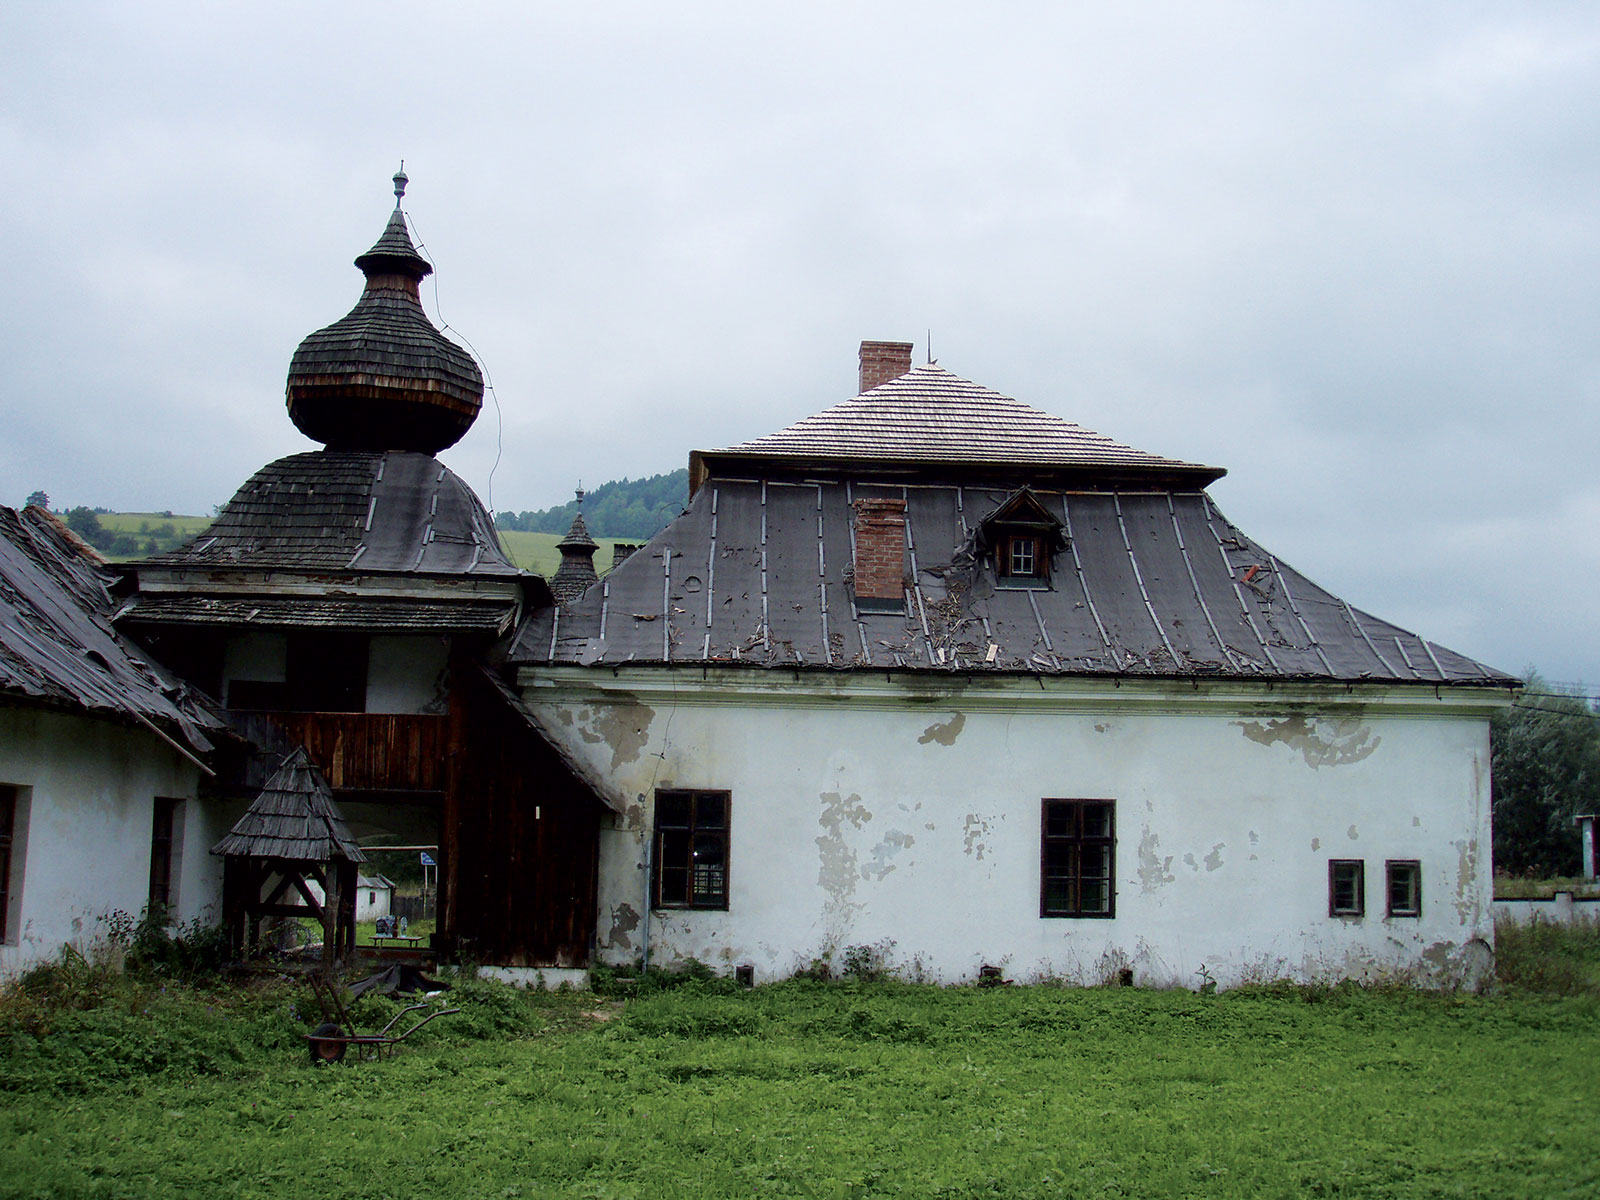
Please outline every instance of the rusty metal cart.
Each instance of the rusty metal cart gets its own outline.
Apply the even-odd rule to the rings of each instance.
[[[348,1051],[354,1046],[358,1058],[381,1059],[384,1053],[436,1018],[461,1012],[459,1008],[435,1009],[400,1034],[391,1031],[409,1013],[432,1009],[432,1004],[420,1003],[403,1007],[379,1032],[366,1034],[357,1033],[339,994],[339,989],[324,975],[317,973],[307,976],[326,1019],[306,1036],[310,1059],[313,1064],[321,1065],[343,1061]]]

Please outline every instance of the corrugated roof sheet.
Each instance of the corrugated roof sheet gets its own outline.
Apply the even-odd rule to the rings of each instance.
[[[901,462],[1107,470],[1195,475],[1199,487],[1222,475],[1224,470],[1149,454],[960,377],[934,363],[914,367],[908,373],[774,433],[716,451],[702,452],[707,460],[720,457],[784,459],[824,463],[831,461]]]
[[[235,495],[214,522],[201,534],[176,550],[142,560],[139,566],[259,568],[509,578],[520,574],[503,553],[489,515],[467,484],[432,456],[419,453],[322,450],[289,456],[262,467]]]
[[[298,862],[326,863],[340,858],[357,863],[368,861],[340,815],[326,779],[302,747],[292,751],[231,830],[212,850],[213,854],[234,857],[275,858]]]
[[[194,751],[206,752],[212,745],[205,732],[223,729],[223,723],[210,704],[161,667],[146,660],[134,644],[117,634],[112,626],[109,587],[114,577],[104,563],[49,513],[33,507],[20,513],[0,506],[0,693],[19,699],[113,718],[153,724],[165,736],[177,736]]]
[[[1013,489],[926,485],[872,488],[859,483],[751,481],[712,478],[696,495],[688,511],[568,607],[540,612],[519,633],[511,658],[521,664],[702,663],[1078,675],[1133,675],[1327,681],[1512,685],[1514,678],[1352,607],[1276,558],[1227,521],[1204,492],[1033,492],[1045,510],[1062,521],[1067,544],[1054,555],[1049,588],[1001,587],[977,543],[978,525],[1014,494]],[[852,501],[864,494],[904,498],[911,586],[903,613],[859,610],[852,596]]]

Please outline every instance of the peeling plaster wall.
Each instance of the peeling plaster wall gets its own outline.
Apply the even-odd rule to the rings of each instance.
[[[986,962],[1019,979],[1058,977],[1093,982],[1127,964],[1140,982],[1197,985],[1201,966],[1223,984],[1270,978],[1372,977],[1408,971],[1426,979],[1483,969],[1492,937],[1486,708],[1391,712],[1323,696],[1314,707],[1262,700],[1199,703],[1183,695],[1119,706],[1117,697],[1042,705],[1036,681],[1012,681],[974,697],[907,686],[900,695],[853,696],[851,681],[830,678],[790,707],[769,693],[742,696],[726,683],[700,690],[685,671],[669,693],[610,679],[590,689],[571,678],[525,692],[571,751],[611,777],[631,802],[616,828],[601,832],[599,955],[604,961],[636,960],[645,934],[647,834],[655,788],[718,788],[732,793],[730,903],[728,912],[654,911],[647,921],[653,962],[692,957],[723,967],[753,962],[758,978],[775,978],[851,946],[893,942],[893,962],[944,982],[971,979]],[[1048,797],[1116,800],[1116,917],[1107,920],[1039,918],[1040,800]],[[1366,862],[1366,915],[1358,920],[1328,917],[1328,859],[1361,858]],[[1385,859],[1422,861],[1423,917],[1386,918]]]
[[[67,942],[86,950],[104,931],[104,916],[119,909],[137,917],[148,901],[154,798],[160,796],[182,799],[181,844],[173,848],[178,921],[188,921],[220,907],[221,861],[208,853],[227,828],[211,807],[196,800],[198,770],[148,732],[104,721],[25,708],[0,707],[0,781],[21,788],[11,882],[22,884],[8,917],[6,945],[0,946],[0,975],[9,974],[38,959],[54,957]]]

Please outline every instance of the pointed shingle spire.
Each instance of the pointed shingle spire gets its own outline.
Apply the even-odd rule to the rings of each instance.
[[[588,532],[580,507],[585,494],[581,486],[576,493],[579,507],[569,531],[558,545],[563,559],[549,586],[558,604],[566,604],[580,595],[599,578],[592,561],[599,546]]]

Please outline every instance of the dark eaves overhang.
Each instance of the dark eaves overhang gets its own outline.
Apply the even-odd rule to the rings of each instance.
[[[688,471],[691,498],[710,478],[765,478],[911,480],[978,486],[1012,487],[1022,478],[1037,486],[1086,491],[1201,491],[1226,474],[1226,468],[1174,462],[1170,465],[1079,464],[1004,460],[834,456],[810,454],[803,456],[742,451],[690,451]]]

